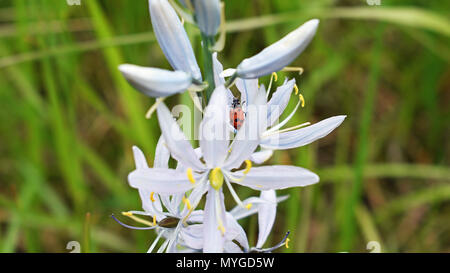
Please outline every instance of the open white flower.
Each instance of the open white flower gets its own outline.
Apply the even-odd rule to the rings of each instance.
[[[297,93],[299,92],[294,79],[289,80],[287,79],[273,93],[269,101],[265,100],[264,106],[267,111],[267,118],[258,120],[264,128],[261,133],[260,138],[260,146],[262,150],[253,154],[250,159],[257,164],[261,164],[272,156],[274,150],[282,150],[296,148],[312,143],[316,140],[324,137],[330,133],[336,128],[345,120],[346,116],[342,115],[331,117],[312,125],[308,122],[288,128],[282,129],[293,117],[300,106],[304,106],[305,101],[302,95]],[[272,80],[279,77],[273,72],[267,93],[264,85],[259,85],[258,79],[236,79],[235,83],[237,88],[240,92],[240,102],[245,112],[248,105],[254,104],[255,99],[263,93],[268,99],[272,86]],[[285,110],[292,96],[294,90],[299,99],[297,104],[293,111],[281,122],[276,123]],[[214,61],[215,79],[216,83],[224,83],[223,67],[214,54]],[[227,100],[229,104],[236,99],[229,89],[227,89]]]
[[[259,253],[266,252],[270,252],[284,245],[288,248],[288,240],[289,231],[282,241],[275,246],[268,248],[263,248],[264,245],[272,229],[275,220],[276,214],[277,203],[281,202],[287,199],[287,196],[277,197],[274,190],[267,191],[262,191],[260,197],[251,197],[243,201],[244,205],[251,203],[256,204],[249,210],[245,210],[240,207],[236,207],[230,211],[231,216],[236,220],[238,220],[258,212],[258,238],[256,246],[250,248],[245,235],[245,233],[240,233],[235,239],[226,242],[226,252],[255,252]]]
[[[175,194],[161,194],[154,189],[144,188],[139,188],[139,193],[144,211],[129,211],[122,214],[139,222],[147,225],[147,227],[136,227],[124,224],[113,216],[113,218],[123,226],[134,229],[147,230],[153,229],[157,231],[158,236],[147,252],[152,252],[161,238],[166,239],[157,252],[175,252],[178,245],[191,248],[190,242],[186,242],[182,239],[191,232],[187,228],[191,225],[203,221],[203,212],[193,211],[191,205],[183,192]],[[168,169],[168,162],[170,157],[170,153],[165,146],[163,137],[161,137],[156,148],[154,164],[154,169]],[[149,169],[143,152],[134,145],[133,152],[136,168],[136,170],[145,170]],[[148,216],[152,218],[151,222],[141,219],[135,215]],[[178,169],[183,169],[181,165]],[[179,205],[184,202],[184,206]]]
[[[165,104],[160,104],[157,110],[159,123],[168,148],[172,156],[187,169],[185,173],[170,169],[154,168],[134,170],[128,177],[130,185],[135,188],[152,190],[159,193],[168,194],[179,194],[194,189],[189,197],[191,204],[196,207],[202,195],[207,192],[204,223],[204,252],[222,252],[224,248],[226,224],[226,220],[222,186],[225,184],[238,204],[243,207],[251,208],[251,205],[244,205],[237,195],[231,184],[236,183],[259,191],[268,190],[283,189],[291,187],[306,186],[316,183],[320,180],[317,175],[303,168],[292,166],[273,166],[253,167],[249,159],[259,144],[259,139],[249,140],[243,136],[252,124],[257,124],[260,117],[256,114],[249,114],[236,138],[230,145],[227,137],[228,131],[225,129],[229,122],[229,107],[224,103],[227,99],[227,91],[222,85],[215,89],[205,113],[205,117],[200,125],[202,134],[200,145],[202,160],[198,158],[194,149],[181,131]],[[261,93],[255,100],[256,105],[265,103],[265,94]],[[245,162],[245,169],[234,171]]]

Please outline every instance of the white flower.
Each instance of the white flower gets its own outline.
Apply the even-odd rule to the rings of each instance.
[[[159,193],[178,194],[193,189],[193,193],[189,197],[191,203],[196,207],[202,194],[207,192],[204,225],[204,252],[222,252],[224,247],[227,220],[225,214],[222,187],[225,183],[238,204],[244,207],[251,208],[242,203],[230,183],[243,185],[258,190],[284,189],[291,187],[306,186],[316,183],[320,180],[317,175],[305,169],[292,166],[273,166],[253,167],[249,159],[253,152],[259,144],[259,140],[248,140],[241,136],[252,124],[258,123],[258,115],[252,114],[248,115],[241,130],[237,134],[236,138],[229,146],[229,141],[224,137],[227,133],[227,128],[229,120],[229,107],[224,103],[227,99],[227,90],[221,85],[214,91],[200,127],[203,133],[200,142],[200,146],[203,162],[198,158],[194,150],[174,120],[168,108],[162,102],[157,109],[159,123],[168,148],[172,156],[186,168],[186,172],[182,173],[176,170],[156,168],[138,169],[132,172],[128,177],[130,185],[135,188],[153,190]],[[255,98],[255,104],[262,104],[265,100],[265,93]],[[245,162],[247,167],[243,170],[233,171],[238,168]]]
[[[268,191],[262,191],[259,198],[251,197],[243,201],[244,205],[251,203],[255,204],[251,209],[246,211],[240,207],[235,207],[230,213],[236,221],[254,213],[258,213],[258,239],[255,247],[249,248],[249,247],[245,233],[241,233],[232,240],[226,242],[226,252],[270,252],[286,244],[288,233],[282,241],[274,247],[263,249],[263,247],[272,229],[275,220],[276,214],[277,203],[281,202],[287,199],[287,195],[277,198],[274,190],[270,190]]]
[[[157,252],[175,252],[177,244],[191,249],[191,241],[187,242],[182,239],[191,232],[187,228],[191,224],[203,221],[203,211],[193,211],[190,203],[185,197],[185,193],[180,193],[172,195],[155,192],[155,189],[141,188],[139,192],[141,198],[144,211],[130,211],[123,214],[150,226],[148,227],[137,227],[126,225],[113,216],[113,218],[123,226],[134,229],[153,229],[157,231],[158,235],[156,239],[150,247],[148,252],[152,252],[160,239],[164,238],[166,239]],[[155,156],[154,169],[168,169],[168,162],[170,155],[169,151],[165,147],[163,138],[161,137],[157,145]],[[143,152],[134,145],[133,152],[136,166],[136,170],[145,170],[149,169]],[[152,222],[143,221],[135,215],[142,215],[152,217]],[[186,205],[182,207],[180,205],[182,202]]]
[[[253,154],[250,159],[255,163],[260,164],[270,158],[274,150],[282,150],[296,148],[312,143],[316,140],[324,137],[330,133],[336,128],[345,120],[346,116],[342,115],[331,117],[309,126],[309,123],[300,124],[286,129],[282,129],[290,120],[294,115],[298,109],[305,102],[302,95],[297,94],[298,90],[294,79],[288,80],[287,78],[282,85],[280,85],[272,95],[269,101],[264,100],[264,105],[267,112],[267,118],[257,120],[264,128],[261,133],[259,143],[262,150]],[[252,105],[256,99],[263,95],[267,98],[271,90],[266,91],[264,85],[259,86],[258,79],[242,79],[238,78],[235,83],[240,93],[240,101],[245,112],[247,105]],[[290,100],[294,89],[296,89],[296,95],[300,96],[297,104],[295,108],[285,119],[278,123],[276,123],[285,110]],[[219,83],[224,82],[223,73],[223,68],[217,58],[214,54],[215,81]],[[227,100],[229,105],[235,98],[231,91],[227,90]]]

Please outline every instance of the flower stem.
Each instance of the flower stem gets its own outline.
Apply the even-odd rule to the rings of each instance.
[[[209,37],[205,35],[202,34],[203,61],[205,78],[205,79],[208,83],[208,87],[205,91],[206,97],[206,106],[215,88],[214,75],[213,61],[212,56],[213,52],[211,49],[214,44],[214,37]]]

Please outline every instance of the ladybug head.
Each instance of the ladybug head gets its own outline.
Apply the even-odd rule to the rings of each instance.
[[[234,107],[240,106],[240,100],[237,98],[233,98],[232,105],[233,108],[236,108]]]

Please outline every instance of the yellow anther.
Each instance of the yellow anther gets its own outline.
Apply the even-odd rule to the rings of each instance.
[[[303,75],[304,69],[301,67],[286,67],[282,69],[282,71],[293,72],[298,72],[300,76],[302,73]]]
[[[286,238],[285,247],[288,248],[289,248],[289,245],[288,244],[290,240],[289,238]]]
[[[224,179],[223,175],[220,168],[217,167],[210,172],[209,178],[211,185],[214,189],[218,190],[222,187]]]
[[[154,196],[154,192],[151,192],[150,196],[150,200],[153,202],[155,202]]]
[[[129,212],[122,212],[122,215],[130,217],[131,216],[133,216],[133,213]]]
[[[245,160],[246,166],[245,170],[243,172],[244,174],[248,174],[250,170],[252,167],[252,162],[249,160]]]
[[[154,215],[153,218],[153,223],[152,221],[154,227],[155,225],[156,227],[157,222],[156,224],[156,215]]]
[[[295,95],[298,95],[299,91],[299,89],[296,83],[294,86]]]
[[[190,202],[189,199],[187,199],[184,195],[182,198],[182,202],[185,204],[188,209],[188,210],[192,210],[192,207]]]
[[[218,228],[221,232],[223,237],[223,235],[225,234],[225,229],[223,225],[221,224],[219,224]]]
[[[302,109],[305,105],[305,100],[302,94],[299,94],[299,100],[300,98]]]
[[[232,152],[232,148],[231,147],[228,151],[228,153],[231,153]]]
[[[195,184],[196,181],[193,175],[193,172],[191,168],[188,168],[187,171],[187,176],[191,184]]]
[[[250,210],[252,207],[252,203],[247,204],[246,207],[245,205],[246,209]]]
[[[275,83],[278,79],[278,76],[276,72],[273,72],[272,74],[272,78],[273,76]]]

